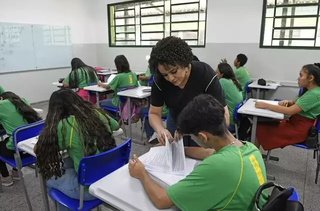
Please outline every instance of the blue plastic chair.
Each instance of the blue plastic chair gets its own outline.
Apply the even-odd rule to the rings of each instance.
[[[252,81],[248,81],[245,86],[245,92],[246,96],[245,99],[248,99],[248,94],[251,93],[252,93],[250,87],[249,89],[249,85],[253,82]]]
[[[89,186],[97,181],[128,163],[131,149],[131,139],[128,139],[127,141],[113,149],[99,154],[82,158],[79,164],[78,173],[78,182],[80,185],[80,200],[73,199],[68,197],[61,192],[55,189],[51,189],[49,194],[52,199],[70,209],[76,211],[80,210],[83,211],[88,211],[102,204],[104,202],[98,199],[91,201],[84,201],[83,198],[84,190],[85,186]]]
[[[16,147],[19,142],[38,136],[42,130],[44,126],[44,120],[41,120],[41,121],[18,127],[14,130],[12,134],[14,149],[15,151],[14,158],[9,158],[0,156],[0,159],[12,167],[17,169],[25,195],[28,204],[29,210],[32,210],[31,202],[30,201],[27,190],[25,185],[23,176],[21,170],[22,167],[29,166],[36,163],[36,159],[35,157],[30,155],[21,159],[19,152],[23,152]]]
[[[297,192],[296,191],[296,190],[291,187],[287,188],[289,189],[293,189],[293,193],[292,194],[288,199],[290,201],[299,201],[299,197]]]
[[[243,101],[236,106],[234,113],[235,130],[236,138],[239,139],[238,128],[239,130],[238,125],[238,124],[241,120],[241,118],[239,114],[238,115],[238,111],[242,105],[243,105],[248,101],[246,100]]]
[[[153,84],[154,80],[154,76],[153,73],[148,81],[148,86],[151,86]]]

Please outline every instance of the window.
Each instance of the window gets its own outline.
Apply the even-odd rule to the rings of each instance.
[[[205,46],[206,16],[207,0],[147,0],[149,1],[125,2],[108,5],[109,39],[109,46],[153,46],[161,39],[168,36],[177,36],[185,40],[191,46]]]
[[[320,4],[319,0],[264,0],[263,11],[261,34],[260,47],[283,48],[320,48],[320,25],[319,21],[320,17],[319,14]]]

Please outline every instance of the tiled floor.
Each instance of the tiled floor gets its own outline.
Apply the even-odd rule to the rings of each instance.
[[[285,187],[294,187],[298,192],[300,199],[304,206],[306,211],[320,211],[320,184],[317,185],[314,183],[315,177],[316,162],[313,158],[313,152],[311,151],[290,146],[285,148],[272,151],[272,155],[280,157],[280,161],[278,162],[271,161],[267,165],[267,171],[269,175],[274,175],[276,178],[276,183],[280,184]],[[28,210],[24,195],[20,188],[19,182],[16,182],[13,186],[6,188],[4,186],[4,193],[0,193],[0,211],[26,211]],[[24,173],[25,183],[27,184],[28,192],[32,202],[33,210],[36,211],[44,211],[44,209],[41,197],[39,179],[35,177],[34,170],[27,168],[23,168]],[[138,156],[147,152],[152,145],[148,144],[146,146],[134,144],[133,143],[131,152],[137,154]],[[133,137],[140,140],[141,131],[140,129],[140,125],[133,125]],[[33,106],[44,110],[43,116],[47,114],[47,103],[42,103]],[[117,138],[117,144],[124,141],[118,138]],[[101,210],[114,210],[105,207]],[[51,210],[54,210],[51,201]]]

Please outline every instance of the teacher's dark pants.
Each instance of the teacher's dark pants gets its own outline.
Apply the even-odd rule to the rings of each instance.
[[[174,135],[176,128],[176,124],[174,120],[170,114],[170,112],[168,112],[167,119],[167,123],[166,121],[168,131],[171,133],[172,137],[174,137]],[[183,139],[184,146],[188,146],[199,147],[199,146],[196,142],[192,140],[190,136],[184,136]]]

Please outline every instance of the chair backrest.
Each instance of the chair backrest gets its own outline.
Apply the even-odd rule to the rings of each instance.
[[[99,154],[82,158],[79,164],[78,173],[78,183],[81,185],[86,186],[90,185],[100,179],[116,170],[124,165],[128,163],[131,149],[131,139],[128,139],[127,141],[113,149]]]
[[[251,92],[251,88],[250,90],[249,86],[252,82],[253,81],[248,81],[245,86],[245,93],[250,93]]]
[[[238,111],[242,105],[246,103],[248,101],[246,100],[243,101],[238,104],[237,105],[234,112],[234,119],[238,122],[240,122],[240,115],[238,115]]]
[[[151,86],[153,84],[154,80],[154,76],[153,73],[148,81],[148,86]]]
[[[300,96],[303,90],[303,88],[301,86],[298,93],[299,97]]]
[[[13,140],[14,149],[16,150],[16,145],[20,142],[31,138],[36,136],[40,135],[41,132],[44,126],[44,120],[41,120],[36,122],[22,126],[20,126],[15,129],[14,130],[12,134]]]

